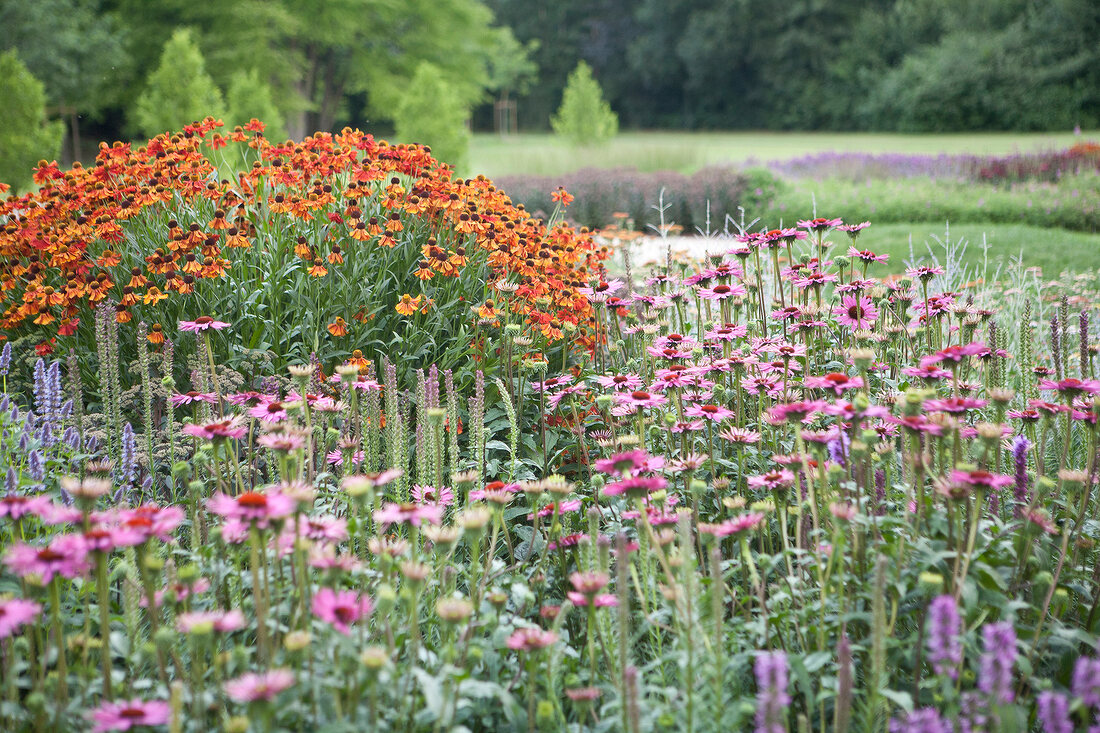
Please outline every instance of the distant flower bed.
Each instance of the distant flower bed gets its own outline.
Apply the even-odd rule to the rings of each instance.
[[[0,201],[0,325],[8,337],[35,335],[43,352],[67,345],[89,347],[93,339],[92,310],[108,309],[118,323],[145,322],[152,331],[208,313],[238,324],[246,348],[266,350],[282,360],[319,351],[325,357],[346,357],[354,346],[375,355],[388,351],[393,333],[414,325],[403,341],[408,359],[457,361],[456,344],[467,349],[481,322],[511,321],[522,325],[541,345],[561,344],[566,331],[583,344],[593,312],[578,290],[600,266],[602,253],[590,238],[565,225],[534,219],[485,178],[457,179],[422,146],[392,145],[348,128],[337,135],[319,133],[300,142],[273,143],[264,137],[258,121],[223,135],[210,118],[176,134],[159,136],[144,146],[103,144],[94,166],[66,171],[44,160],[36,171],[37,192]],[[490,281],[504,286],[486,312],[484,302]],[[121,337],[130,346],[140,337],[133,327]]]

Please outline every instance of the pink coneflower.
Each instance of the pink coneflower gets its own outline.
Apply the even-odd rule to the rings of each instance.
[[[721,405],[709,404],[692,405],[685,409],[684,414],[688,417],[699,418],[713,422],[719,422],[733,417],[735,413],[731,410]]]
[[[170,396],[169,400],[173,407],[179,407],[195,403],[203,402],[212,404],[217,402],[217,396],[212,393],[202,393],[194,391],[190,391],[186,393],[174,394]]]
[[[794,475],[790,470],[784,469],[778,469],[764,474],[748,477],[748,485],[754,488],[766,490],[775,490],[790,487],[793,483],[794,479]]]
[[[744,338],[747,334],[747,326],[727,324],[726,325],[712,329],[705,334],[706,339],[718,341],[732,341],[739,338]]]
[[[127,731],[134,727],[155,727],[165,725],[169,722],[171,710],[169,703],[165,701],[143,701],[139,699],[133,699],[128,701],[104,702],[97,708],[89,713],[88,717],[96,724],[92,733],[105,733],[109,731]]]
[[[313,402],[311,408],[319,412],[336,413],[343,410],[346,405],[342,402],[326,396],[322,396]]]
[[[248,673],[226,682],[224,688],[228,697],[237,702],[244,703],[260,701],[271,701],[280,693],[293,685],[295,680],[293,672],[288,669],[277,669],[262,673]]]
[[[734,285],[718,284],[708,288],[703,288],[698,291],[699,297],[705,300],[721,301],[733,297],[743,297],[747,295],[747,291],[741,285]]]
[[[130,547],[146,542],[147,538],[144,533],[136,529],[125,526],[109,526],[97,524],[82,533],[86,549],[91,552],[109,553],[119,548]]]
[[[295,499],[277,492],[265,493],[257,491],[247,491],[233,498],[219,491],[206,502],[208,510],[222,517],[236,519],[243,522],[255,524],[263,529],[273,520],[282,519],[292,514],[296,507]]]
[[[515,651],[535,651],[547,648],[557,641],[558,637],[555,633],[537,628],[521,628],[511,634],[506,643],[508,648]]]
[[[887,420],[913,433],[925,433],[937,436],[941,435],[943,431],[943,427],[931,421],[925,415],[910,415],[912,416],[894,417],[888,417]]]
[[[870,330],[880,314],[869,296],[861,295],[845,295],[842,300],[842,305],[833,310],[838,323],[853,330]]]
[[[926,400],[924,404],[926,411],[933,412],[939,412],[960,413],[975,409],[980,409],[984,407],[988,404],[987,400],[965,397]]]
[[[373,517],[375,522],[381,525],[387,526],[398,523],[406,523],[419,527],[422,523],[439,524],[442,518],[443,507],[435,504],[408,504],[386,503],[382,509],[374,512]]]
[[[951,372],[936,366],[935,364],[929,364],[926,366],[912,366],[903,368],[902,373],[907,376],[932,381],[945,379],[951,377]]]
[[[889,258],[889,254],[877,254],[869,250],[858,250],[852,245],[847,252],[848,257],[854,260],[857,259],[865,263],[880,262],[886,262]]]
[[[617,393],[614,398],[618,404],[636,409],[647,409],[660,406],[667,402],[667,398],[659,394],[654,394],[645,391],[638,390],[628,393]]]
[[[454,493],[452,488],[445,486],[437,490],[435,486],[414,484],[411,490],[411,493],[414,500],[420,503],[437,504],[444,507],[449,506],[454,503]]]
[[[540,509],[537,513],[539,518],[550,516],[554,513],[555,509],[561,514],[579,511],[583,505],[582,500],[576,499],[552,503]],[[535,513],[528,513],[527,520],[535,520]]]
[[[595,470],[604,473],[621,476],[638,473],[645,470],[654,470],[649,468],[651,458],[645,450],[637,449],[631,451],[620,453],[607,458],[597,460],[594,465]]]
[[[569,396],[586,392],[585,384],[576,384],[554,392],[551,392],[547,398],[547,406],[552,410],[556,409],[565,398]]]
[[[210,329],[219,330],[229,327],[229,323],[218,321],[208,316],[201,316],[193,321],[181,321],[179,324],[179,330],[189,332],[199,333]]]
[[[801,275],[794,276],[790,279],[799,289],[816,288],[821,287],[830,282],[836,282],[839,276],[832,274],[814,270]]]
[[[780,424],[784,422],[807,422],[815,414],[823,411],[828,404],[821,400],[792,402],[775,405],[769,409],[767,419],[772,424]]]
[[[666,466],[667,471],[673,473],[688,473],[693,472],[701,468],[707,464],[709,457],[707,454],[698,454],[691,453],[681,456],[669,462]]]
[[[602,693],[598,687],[584,687],[582,688],[571,688],[565,690],[565,694],[574,702],[591,702],[599,699]]]
[[[740,536],[755,529],[763,522],[765,515],[761,513],[747,513],[716,524],[700,524],[699,531],[719,537]]]
[[[81,576],[89,570],[88,550],[84,539],[81,535],[67,534],[57,536],[44,548],[21,543],[12,546],[4,558],[4,562],[13,573],[21,577],[37,576],[43,584],[49,583],[56,575],[70,579]]]
[[[923,281],[929,280],[934,276],[944,274],[944,270],[936,266],[919,266],[907,269],[905,274],[909,277]]]
[[[966,471],[956,469],[951,472],[951,481],[964,484],[973,488],[996,489],[1002,488],[1013,484],[1015,480],[1013,476],[992,473],[984,470]]]
[[[277,398],[255,391],[247,391],[238,393],[231,394],[225,397],[227,403],[240,406],[246,405],[253,406],[265,401],[271,401]]]
[[[233,439],[237,440],[245,437],[249,432],[239,415],[231,418],[202,424],[187,424],[183,426],[182,433],[205,440],[218,441]]]
[[[591,302],[597,303],[607,301],[612,295],[620,290],[624,284],[623,280],[616,279],[606,282],[600,282],[590,287],[580,287],[576,290]]]
[[[653,492],[662,490],[667,487],[667,481],[659,476],[645,477],[637,476],[610,483],[601,490],[602,496],[613,496],[624,495],[630,499],[644,497]]]
[[[177,617],[177,627],[180,632],[185,633],[200,632],[206,629],[219,633],[228,633],[243,629],[247,622],[241,611],[234,609],[227,611],[197,611],[180,613]]]
[[[719,438],[734,444],[747,445],[755,444],[762,438],[759,432],[745,428],[737,427],[731,427],[725,429],[718,434]]]
[[[919,364],[924,367],[942,362],[947,362],[951,365],[957,364],[967,357],[981,354],[987,350],[986,344],[979,342],[974,342],[964,345],[955,345],[949,346],[933,354],[922,357]]]
[[[347,539],[348,535],[346,519],[342,517],[326,516],[319,516],[306,519],[299,525],[300,534],[314,541],[336,543]]]
[[[640,376],[636,374],[622,374],[624,375],[604,376],[599,376],[595,377],[598,384],[605,388],[617,391],[632,391],[641,388],[644,383]]]
[[[286,430],[288,431],[277,431],[263,434],[257,440],[257,444],[263,447],[273,450],[287,453],[301,449],[305,446],[305,435],[301,432]]]
[[[789,321],[797,319],[802,316],[802,309],[796,305],[791,305],[774,311],[770,315],[773,320],[782,321]]]
[[[266,400],[248,410],[248,415],[264,422],[273,423],[280,422],[286,420],[288,416],[284,403],[277,400]]]
[[[566,374],[548,378],[540,382],[536,381],[531,382],[529,386],[535,393],[539,392],[548,391],[565,387],[573,382],[573,376]]]
[[[1090,379],[1085,379],[1067,378],[1059,381],[1055,381],[1047,379],[1040,379],[1039,382],[1040,389],[1046,391],[1057,391],[1072,398],[1084,394],[1093,394],[1100,391],[1100,380]]]
[[[7,600],[0,600],[0,639],[9,637],[21,627],[33,621],[42,612],[42,606],[35,602],[20,598],[14,598]]]
[[[665,359],[671,361],[690,358],[692,354],[692,351],[677,349],[670,346],[669,347],[659,348],[651,345],[646,347],[646,351],[649,355],[659,359]]]
[[[823,218],[816,218],[811,220],[803,220],[797,221],[797,226],[816,232],[838,227],[843,224],[842,219],[838,218],[833,219]]]
[[[656,338],[652,345],[656,348],[660,349],[671,348],[682,350],[691,350],[698,346],[694,339],[682,335],[677,333],[672,333]]]
[[[669,425],[661,425],[662,428],[673,434],[681,434],[687,432],[701,431],[704,427],[703,420],[692,420],[690,421],[677,421]]]
[[[313,597],[312,609],[314,614],[320,619],[332,625],[336,630],[345,635],[350,634],[350,626],[356,623],[370,614],[373,609],[373,604],[369,598],[360,595],[351,590],[335,591],[327,587],[319,590]]]
[[[658,369],[655,376],[656,378],[653,385],[653,391],[665,391],[671,388],[684,388],[698,383],[702,374],[702,369],[698,367],[691,367],[679,364],[674,364],[667,368]]]
[[[29,514],[37,516],[48,510],[52,500],[46,495],[25,496],[16,494],[11,494],[0,498],[0,517],[8,517],[13,520],[18,520]]]
[[[842,373],[830,373],[819,377],[805,377],[803,382],[805,387],[813,389],[820,389],[831,390],[839,397],[847,390],[864,388],[864,379],[859,376],[852,376]]]
[[[331,465],[342,466],[344,461],[344,451],[337,449],[326,454],[326,462]],[[354,464],[361,464],[365,459],[365,451],[359,450],[353,453],[350,461]]]
[[[837,229],[846,233],[851,237],[854,242],[860,232],[871,225],[871,222],[866,221],[856,224],[840,224]]]

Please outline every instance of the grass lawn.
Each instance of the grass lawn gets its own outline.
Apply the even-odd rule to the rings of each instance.
[[[1067,147],[1078,139],[1068,131],[1064,133],[976,133],[911,135],[878,133],[796,132],[624,132],[605,145],[588,148],[575,148],[549,134],[521,134],[504,138],[494,134],[475,134],[470,148],[468,173],[486,175],[490,178],[514,174],[555,175],[589,167],[604,168],[633,167],[643,171],[675,170],[687,173],[709,164],[758,162],[791,158],[818,152],[839,151],[879,153],[937,154],[942,153],[1001,154]],[[1083,139],[1096,139],[1100,133],[1094,131],[1083,134]]]

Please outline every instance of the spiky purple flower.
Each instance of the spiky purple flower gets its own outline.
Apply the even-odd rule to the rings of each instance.
[[[927,642],[929,651],[929,659],[936,674],[948,676],[953,679],[957,678],[958,668],[962,659],[962,648],[960,639],[961,621],[955,601],[952,595],[941,595],[933,600],[929,607],[927,620],[928,628]]]
[[[930,707],[915,710],[907,714],[902,718],[891,719],[889,729],[891,733],[952,733],[952,726],[941,717],[938,711]]]
[[[764,652],[755,657],[754,672],[758,688],[756,703],[755,729],[757,733],[785,733],[785,711],[791,700],[788,691],[788,671],[786,654],[781,652]]]
[[[1088,707],[1095,707],[1100,706],[1100,660],[1081,656],[1075,664],[1071,688],[1074,695],[1080,698]]]
[[[1004,621],[984,625],[982,632],[984,648],[981,658],[978,685],[979,689],[988,696],[993,704],[1001,705],[1013,702],[1012,676],[1017,654],[1015,629],[1010,622]]]
[[[1064,694],[1051,691],[1044,691],[1039,694],[1037,701],[1037,716],[1045,733],[1073,733],[1074,727],[1070,717],[1069,700]]]

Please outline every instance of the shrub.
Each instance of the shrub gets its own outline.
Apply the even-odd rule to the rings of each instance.
[[[422,62],[417,68],[413,79],[395,110],[395,133],[397,138],[406,142],[424,144],[430,146],[433,156],[458,168],[465,167],[470,138],[466,123],[469,112],[452,86],[445,81],[438,67],[428,62]]]
[[[238,71],[231,77],[226,95],[227,109],[227,126],[245,125],[253,119],[266,121],[265,135],[271,139],[282,140],[286,135],[279,111],[274,102],[270,85],[261,79],[257,68],[246,71]]]
[[[164,47],[159,66],[148,77],[145,89],[137,99],[132,114],[132,121],[143,134],[150,136],[180,128],[189,122],[208,116],[221,117],[224,112],[224,102],[221,92],[207,73],[201,51],[188,30],[180,29],[175,31]]]
[[[501,322],[518,324],[539,349],[588,344],[591,309],[578,291],[599,268],[602,255],[591,239],[562,224],[548,225],[527,215],[486,179],[456,179],[421,146],[388,144],[358,131],[314,135],[299,143],[271,144],[257,122],[225,137],[215,131],[221,124],[209,118],[170,136],[161,134],[142,147],[103,144],[94,167],[62,172],[54,165],[40,167],[34,175],[43,187],[33,194],[0,205],[0,277],[3,283],[1,326],[11,334],[58,338],[59,346],[93,350],[92,311],[112,307],[120,324],[128,356],[134,353],[137,322],[169,326],[204,315],[238,324],[244,333],[236,359],[258,350],[271,353],[277,365],[315,353],[322,359],[344,358],[355,349],[409,364],[453,364],[474,350],[488,365],[497,357],[483,345]],[[245,169],[219,182],[214,174],[244,159]],[[487,288],[496,281],[508,281],[509,291],[498,295]],[[497,302],[480,313],[470,313],[489,297]]]
[[[13,51],[0,54],[0,153],[0,187],[5,183],[18,190],[31,183],[30,170],[38,159],[55,157],[60,149],[63,132],[61,123],[45,123],[45,88],[28,70]]]
[[[556,133],[575,145],[587,145],[603,142],[615,136],[618,131],[618,118],[603,97],[602,91],[590,68],[585,62],[581,61],[568,78],[560,107],[551,121],[552,128]]]

